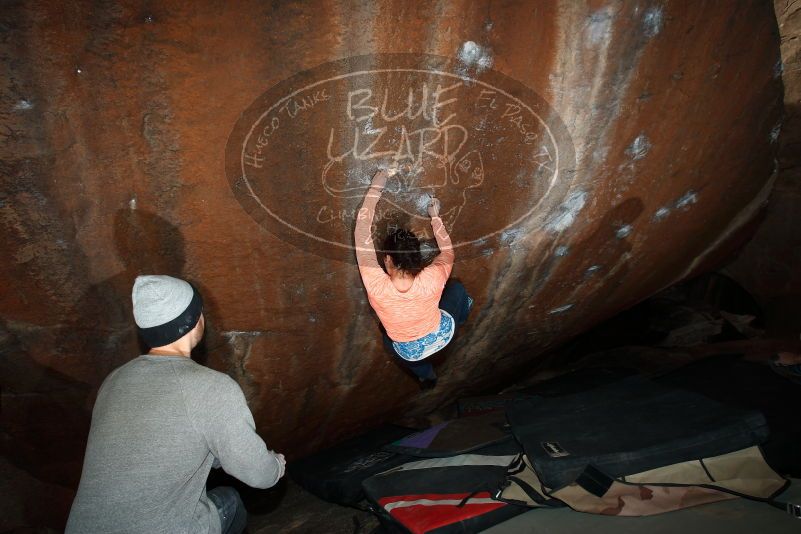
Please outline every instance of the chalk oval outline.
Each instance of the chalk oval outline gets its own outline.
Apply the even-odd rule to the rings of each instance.
[[[266,205],[254,191],[247,176],[244,157],[246,148],[257,127],[269,114],[289,100],[304,92],[326,83],[364,75],[397,72],[417,73],[441,76],[483,86],[499,93],[520,105],[533,116],[545,129],[555,150],[554,169],[546,190],[536,202],[523,214],[501,228],[467,241],[463,241],[453,245],[454,249],[479,245],[530,218],[551,193],[558,182],[560,173],[561,151],[559,140],[555,137],[551,126],[527,103],[504,89],[465,74],[449,72],[438,68],[429,68],[396,67],[388,68],[363,69],[344,73],[307,84],[277,100],[253,121],[241,144],[238,160],[239,175],[236,180],[243,182],[247,190],[246,194],[254,201],[262,211],[289,230],[317,242],[335,246],[341,250],[356,251],[369,249],[323,238],[307,231],[283,219]],[[311,74],[326,67],[335,68],[347,67],[347,63],[353,61],[384,59],[411,59],[417,62],[436,61],[442,65],[452,63],[453,59],[429,54],[382,53],[348,57],[323,63],[300,72],[275,84],[257,98],[243,115],[253,107],[269,93],[301,76]],[[493,74],[498,75],[535,95],[544,108],[552,113],[551,119],[569,141],[572,149],[572,141],[565,125],[550,105],[534,91],[517,80],[494,70],[489,69]],[[257,223],[261,222],[246,209],[248,213]],[[282,236],[265,228],[272,233],[283,240]],[[234,181],[230,175],[229,180],[234,187]],[[298,244],[290,242],[294,247]]]

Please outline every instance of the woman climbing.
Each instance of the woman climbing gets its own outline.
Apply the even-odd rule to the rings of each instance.
[[[405,229],[392,230],[386,237],[382,251],[385,272],[378,262],[371,232],[376,207],[388,179],[393,171],[379,170],[374,176],[357,217],[355,232],[356,254],[360,272],[371,305],[382,323],[385,347],[395,356],[399,357],[418,378],[424,390],[436,385],[436,376],[432,364],[425,359],[442,349],[453,339],[456,330],[467,318],[473,303],[460,281],[448,281],[455,257],[450,238],[439,215],[439,201],[433,197],[428,207],[432,227],[440,253],[429,266],[425,267],[420,250],[420,242],[413,232]]]

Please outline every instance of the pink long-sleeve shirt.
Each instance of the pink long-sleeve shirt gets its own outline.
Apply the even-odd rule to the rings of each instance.
[[[431,219],[432,227],[440,252],[433,262],[415,277],[410,288],[402,292],[395,287],[390,278],[378,263],[371,232],[376,206],[381,194],[379,188],[371,187],[358,214],[355,230],[355,241],[357,261],[362,279],[366,289],[369,301],[392,340],[401,342],[414,340],[424,336],[438,329],[440,321],[439,301],[445,285],[450,275],[455,257],[450,237],[441,219],[437,216]]]

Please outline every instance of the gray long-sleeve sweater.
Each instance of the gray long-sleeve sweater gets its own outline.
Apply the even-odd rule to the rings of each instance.
[[[220,524],[216,509],[206,495],[205,486],[207,477],[216,459],[226,472],[253,487],[264,488],[273,486],[283,474],[283,467],[255,431],[255,424],[239,385],[228,376],[200,365],[185,357],[147,356],[137,358],[115,370],[105,380],[99,392],[94,408],[81,479],[66,528],[66,533],[200,533],[219,534]]]

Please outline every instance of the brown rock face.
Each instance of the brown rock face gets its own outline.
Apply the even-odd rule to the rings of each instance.
[[[781,34],[782,76],[784,88],[784,110],[778,142],[778,175],[760,226],[751,241],[741,249],[737,258],[725,270],[745,287],[759,300],[765,315],[766,328],[771,335],[797,339],[801,329],[801,37],[801,4],[785,0],[775,0],[774,4]]]
[[[76,483],[94,392],[108,372],[139,353],[130,311],[130,286],[137,273],[161,273],[187,277],[203,290],[209,332],[200,359],[239,380],[269,446],[296,456],[399,413],[424,411],[461,392],[486,388],[510,378],[548,348],[717,259],[728,241],[750,218],[770,188],[782,100],[777,26],[770,3],[555,2],[320,2],[5,3],[0,18],[2,41],[2,188],[0,192],[0,338],[2,386],[3,454],[36,477],[66,487]],[[438,196],[458,252],[454,272],[477,301],[470,319],[441,360],[439,387],[426,394],[383,353],[378,328],[354,265],[353,216],[372,172],[397,160],[403,167],[380,207],[379,235],[391,223],[426,231],[425,204],[431,194]]]

